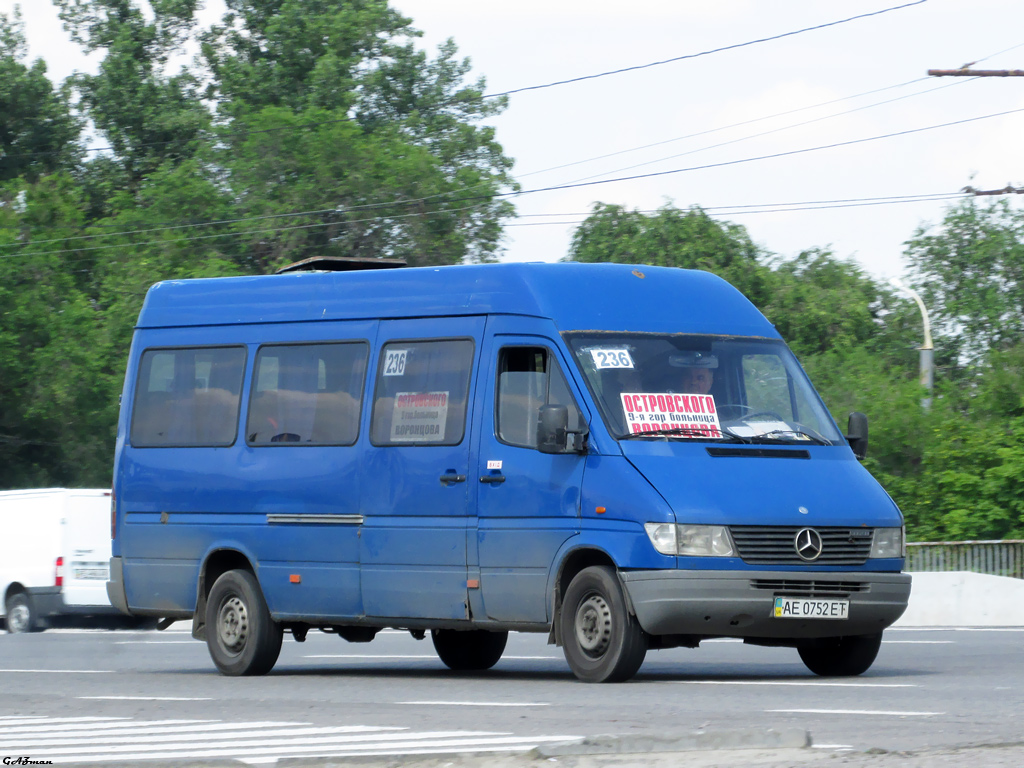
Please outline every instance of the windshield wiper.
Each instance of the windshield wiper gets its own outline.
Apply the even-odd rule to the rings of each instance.
[[[776,429],[750,437],[752,442],[771,442],[786,436],[790,436],[792,440],[803,442],[808,441],[818,445],[833,445],[830,441],[819,435],[797,428],[789,428],[787,429]]]
[[[721,428],[722,435],[718,437],[709,436],[702,430],[691,427],[668,427],[644,432],[629,433],[617,436],[618,440],[646,437],[654,437],[674,435],[684,435],[689,437],[713,440],[725,440],[734,442],[749,443],[749,439],[736,434],[724,427]]]

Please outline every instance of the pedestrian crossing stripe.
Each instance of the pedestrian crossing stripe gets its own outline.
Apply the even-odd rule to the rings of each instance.
[[[276,721],[230,722],[214,720],[165,720],[143,721],[126,718],[69,718],[19,717],[0,719],[0,753],[23,755],[34,761],[49,760],[59,764],[198,759],[233,759],[252,764],[272,763],[283,757],[337,757],[439,754],[461,752],[505,752],[528,751],[543,744],[579,740],[579,736],[563,735],[522,736],[506,732],[458,730],[422,731],[406,727],[359,725],[332,726]]]

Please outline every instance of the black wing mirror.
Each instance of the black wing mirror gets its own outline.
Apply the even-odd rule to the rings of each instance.
[[[853,412],[849,414],[847,435],[845,437],[858,460],[863,460],[866,456],[868,445],[868,419],[865,413],[859,412]]]
[[[585,451],[585,436],[582,430],[578,431],[569,431],[568,426],[568,407],[564,405],[544,405],[539,408],[537,438],[539,451],[548,454],[581,453]]]

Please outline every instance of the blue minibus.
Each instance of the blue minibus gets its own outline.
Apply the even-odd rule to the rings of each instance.
[[[264,675],[275,665],[286,633],[301,643],[312,628],[364,643],[385,627],[430,637],[441,662],[454,670],[486,670],[500,660],[510,631],[547,633],[579,680],[621,682],[636,674],[649,650],[696,646],[707,638],[740,638],[749,644],[792,647],[814,674],[860,675],[875,661],[883,631],[903,614],[910,593],[901,510],[858,461],[867,446],[867,418],[854,413],[844,436],[772,324],[735,288],[708,272],[630,265],[561,263],[471,265],[348,272],[311,271],[265,276],[166,281],[150,288],[135,329],[124,383],[116,446],[109,595],[113,604],[130,615],[192,621],[192,636],[206,642],[215,665],[224,675]]]

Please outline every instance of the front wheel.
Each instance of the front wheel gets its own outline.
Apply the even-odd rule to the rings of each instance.
[[[559,617],[564,654],[574,674],[583,682],[620,682],[632,678],[643,663],[648,647],[648,637],[628,609],[615,570],[606,566],[592,566],[584,569],[574,577],[565,593]]]
[[[206,638],[211,657],[220,671],[227,676],[246,676],[267,674],[273,667],[282,648],[283,627],[272,619],[255,576],[247,570],[231,570],[221,575],[214,584],[209,595],[206,608]]]
[[[821,676],[854,676],[862,674],[870,668],[874,661],[880,648],[882,633],[867,635],[817,639],[798,646],[798,651],[801,659],[810,671]]]
[[[9,597],[5,605],[7,631],[12,634],[16,634],[41,631],[42,627],[37,616],[32,602],[28,595],[20,592]]]
[[[431,631],[431,638],[435,649],[442,662],[452,670],[461,671],[482,671],[492,668],[500,659],[506,646],[508,633],[504,631],[470,630],[462,631],[454,630],[436,629]]]

